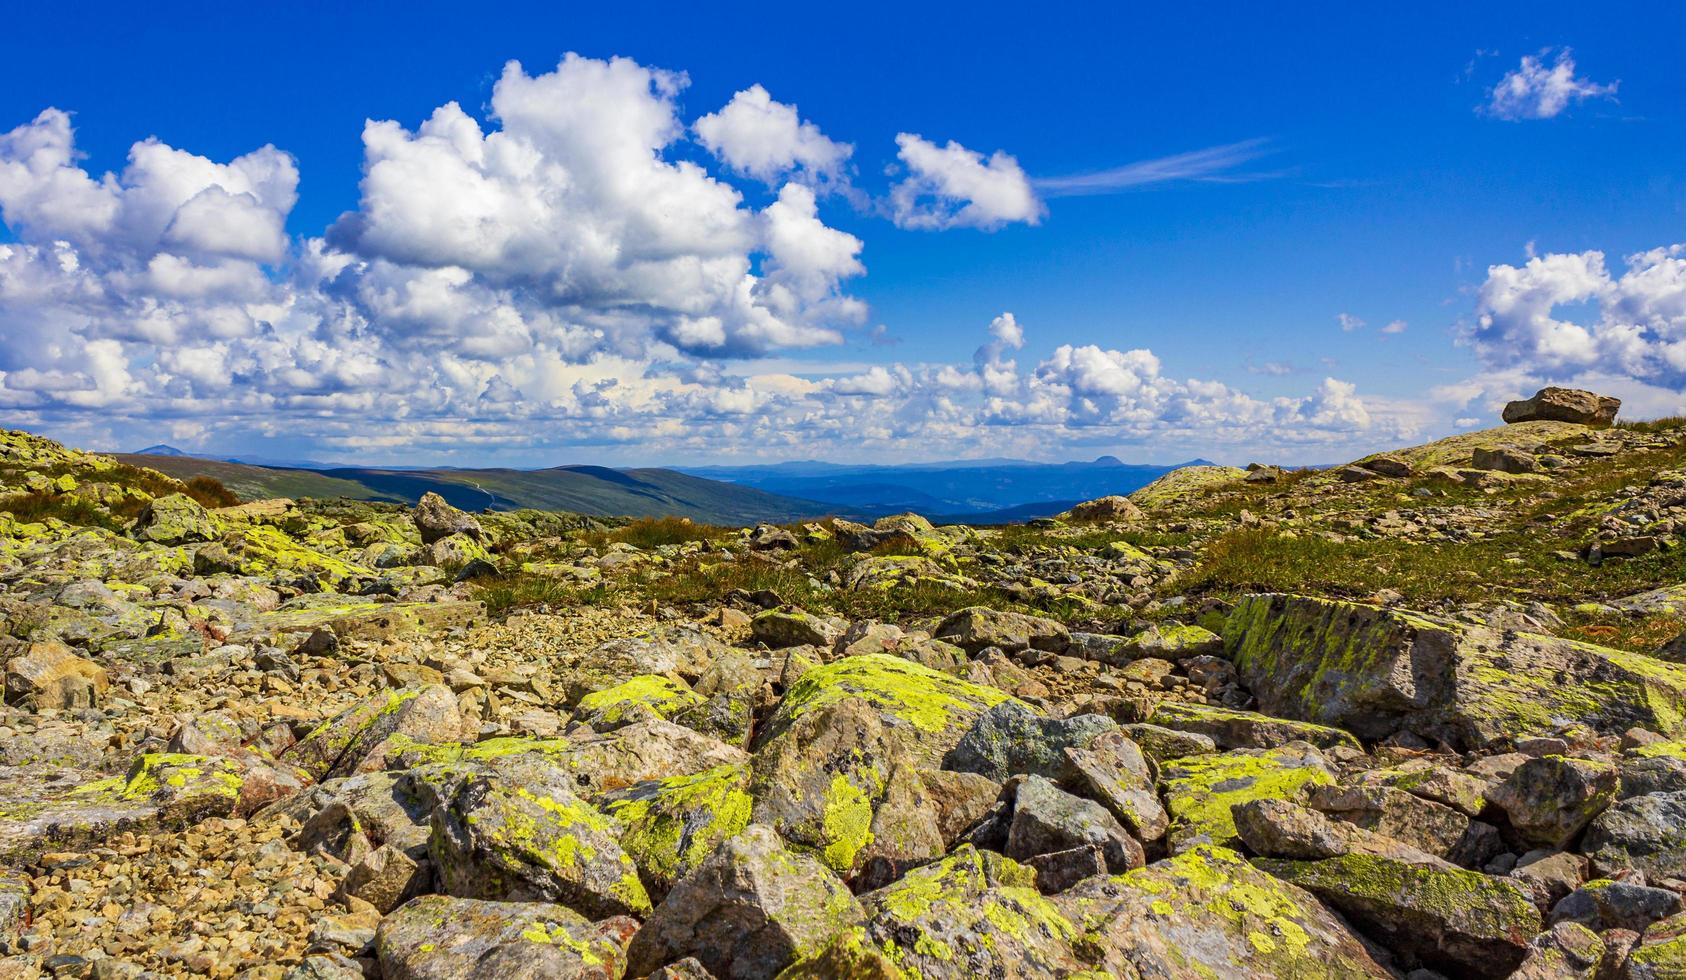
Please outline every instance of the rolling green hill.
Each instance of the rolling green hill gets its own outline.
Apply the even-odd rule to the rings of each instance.
[[[182,479],[208,474],[243,498],[287,497],[348,498],[415,503],[425,492],[437,492],[456,507],[471,510],[511,510],[525,508],[566,511],[599,516],[681,516],[708,523],[738,526],[765,521],[788,521],[821,516],[836,511],[836,507],[664,469],[617,470],[603,467],[573,466],[535,470],[487,469],[390,470],[355,468],[316,470],[251,465],[188,456],[128,454],[117,457],[133,465],[149,467]]]

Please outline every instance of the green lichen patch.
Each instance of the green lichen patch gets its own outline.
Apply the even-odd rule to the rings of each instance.
[[[767,738],[775,737],[799,717],[849,698],[860,698],[876,707],[888,725],[902,729],[910,735],[910,747],[934,762],[958,740],[972,720],[987,709],[1012,698],[998,689],[974,684],[893,655],[869,654],[844,658],[808,671],[789,689],[767,727]]]
[[[1173,851],[1181,851],[1199,844],[1233,847],[1238,840],[1231,810],[1236,805],[1258,799],[1296,799],[1310,786],[1332,784],[1335,780],[1319,753],[1307,743],[1292,743],[1275,749],[1260,751],[1242,750],[1170,760],[1162,764],[1160,777],[1167,810],[1172,819],[1168,837]]]
[[[1257,860],[1260,869],[1314,893],[1391,946],[1413,952],[1428,963],[1470,974],[1505,975],[1521,961],[1530,940],[1542,929],[1541,915],[1526,892],[1511,880],[1462,869],[1417,864],[1376,856],[1355,853],[1317,861]]]
[[[1237,852],[1202,844],[1164,861],[1111,878],[1089,879],[1055,900],[1083,933],[1078,947],[1086,958],[1121,975],[1219,977],[1244,975],[1307,978],[1387,977],[1393,975],[1375,962],[1359,940],[1309,894],[1253,868]]]
[[[722,842],[740,833],[749,822],[753,800],[748,792],[749,779],[746,765],[727,765],[693,774],[640,783],[610,795],[602,804],[603,812],[623,826],[619,839],[622,848],[632,857],[653,899],[659,900],[677,880],[692,872]]]
[[[826,949],[793,968],[792,976],[817,976],[846,964],[887,964],[906,976],[1070,975],[1082,967],[1070,949],[1078,931],[1060,910],[1034,888],[1035,872],[1008,859],[967,845],[939,862],[914,870],[892,885],[862,897],[869,916],[864,930],[841,933]]]
[[[650,715],[666,719],[703,703],[705,699],[693,691],[682,681],[663,675],[650,674],[636,676],[610,688],[588,694],[577,703],[577,718],[597,730],[606,731],[631,721],[641,720]]]

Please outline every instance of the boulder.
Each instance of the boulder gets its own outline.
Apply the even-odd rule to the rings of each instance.
[[[1264,871],[1318,895],[1386,948],[1413,956],[1429,967],[1458,976],[1499,977],[1515,969],[1527,957],[1529,941],[1541,930],[1541,916],[1525,891],[1513,882],[1471,871],[1434,867],[1370,855],[1351,854],[1315,861],[1261,859],[1255,863]]]
[[[1613,423],[1621,405],[1620,399],[1583,390],[1557,387],[1544,387],[1527,399],[1508,402],[1503,411],[1502,420],[1508,424],[1535,421],[1553,421],[1574,423],[1592,426],[1608,426]]]
[[[514,901],[555,901],[592,918],[626,914],[647,915],[652,906],[633,862],[618,845],[619,824],[573,794],[571,773],[536,759],[518,773],[486,773],[469,777],[433,811],[430,851],[445,893],[461,897]]]
[[[861,897],[867,916],[864,926],[842,932],[828,946],[794,964],[782,980],[828,980],[839,977],[887,978],[1066,977],[1084,968],[1070,948],[1079,931],[1036,887],[1033,870],[994,853],[963,845],[948,857],[910,872],[901,880]]]
[[[863,868],[869,860],[880,858],[897,867],[941,855],[944,845],[935,807],[926,800],[911,757],[903,742],[882,722],[873,704],[851,697],[798,717],[782,734],[757,753],[752,764],[753,821],[771,826],[790,843],[815,853],[826,867],[847,878]]]
[[[1334,783],[1333,771],[1314,746],[1304,743],[1292,743],[1273,750],[1242,750],[1166,761],[1161,767],[1160,786],[1170,818],[1169,845],[1174,854],[1204,843],[1230,848],[1238,841],[1231,808],[1250,800],[1264,798],[1293,800],[1312,786]]]
[[[662,966],[692,956],[716,977],[760,980],[774,977],[794,960],[823,946],[834,936],[863,922],[865,912],[843,883],[812,858],[785,850],[778,835],[769,827],[753,825],[720,846],[690,874],[677,883],[633,939],[628,952],[628,974],[640,977]]]
[[[619,844],[634,861],[651,900],[659,902],[678,880],[690,873],[723,842],[739,834],[749,823],[753,801],[748,792],[749,777],[746,765],[726,765],[698,773],[642,782],[606,795],[601,802],[602,811],[621,825]]]
[[[1602,873],[1630,867],[1639,869],[1649,876],[1676,878],[1686,877],[1686,792],[1669,792],[1635,797],[1617,802],[1592,819],[1579,848],[1593,860],[1595,871]]]
[[[384,980],[510,980],[517,977],[543,977],[561,980],[614,980],[622,975],[626,943],[637,923],[621,917],[594,924],[564,906],[547,903],[495,902],[428,894],[415,899],[382,919],[376,932],[375,949]]]
[[[1595,933],[1575,923],[1560,923],[1535,937],[1521,966],[1510,976],[1509,980],[1598,980],[1608,952],[1605,942]]]
[[[1686,975],[1686,912],[1648,926],[1626,957],[1623,980],[1673,980]]]
[[[1385,786],[1324,785],[1312,787],[1307,793],[1306,802],[1308,806],[1334,819],[1356,826],[1440,857],[1451,857],[1468,832],[1471,822],[1469,817],[1448,806],[1416,797],[1402,790]]]
[[[1584,883],[1552,907],[1550,918],[1551,923],[1574,922],[1598,932],[1613,929],[1645,930],[1650,924],[1686,910],[1686,904],[1676,892],[1628,881],[1598,879]]]
[[[5,703],[41,709],[91,708],[101,703],[109,686],[109,679],[106,670],[94,662],[78,655],[68,646],[56,640],[43,640],[29,644],[22,654],[13,657],[6,662],[4,681]]]
[[[423,495],[417,505],[413,517],[414,522],[424,545],[429,545],[455,534],[462,534],[478,542],[486,540],[484,532],[476,518],[450,505],[436,492],[428,492]]]
[[[1135,743],[1119,731],[1100,734],[1085,747],[1066,747],[1060,781],[1067,789],[1102,805],[1139,840],[1150,844],[1162,839],[1169,825],[1169,818],[1159,800],[1154,781],[1154,770]]]
[[[762,746],[777,738],[801,717],[844,699],[861,699],[874,706],[886,728],[924,768],[937,768],[947,753],[954,748],[980,714],[1010,698],[1005,692],[958,678],[888,654],[871,654],[846,658],[808,670],[791,685],[760,732],[759,741]]]
[[[1513,447],[1501,446],[1490,448],[1478,448],[1473,451],[1471,466],[1477,470],[1493,471],[1513,474],[1536,473],[1543,469],[1536,456]]]
[[[1438,857],[1399,841],[1346,822],[1333,819],[1321,812],[1306,806],[1277,799],[1258,799],[1236,805],[1231,812],[1239,838],[1252,853],[1266,857],[1317,860],[1349,854],[1365,854],[1442,867],[1452,866]]]
[[[751,634],[753,639],[771,649],[785,649],[804,645],[830,648],[842,634],[842,629],[832,622],[798,610],[775,610],[760,612],[751,620]]]
[[[1142,847],[1105,808],[1094,802],[1066,793],[1041,776],[1029,776],[1017,781],[1005,850],[1006,856],[1022,862],[1037,857],[1080,848],[1099,847],[1106,871],[1117,873],[1143,866],[1145,859]]]
[[[133,534],[139,539],[165,545],[175,545],[212,541],[218,537],[219,531],[215,521],[206,509],[186,494],[175,493],[156,497],[149,502],[136,520]]]
[[[941,622],[934,633],[935,637],[957,645],[974,655],[988,647],[995,647],[1008,653],[1033,648],[1057,653],[1065,650],[1069,643],[1069,631],[1062,624],[1050,619],[974,605],[953,613]]]
[[[999,782],[1020,774],[1057,778],[1063,770],[1066,748],[1087,746],[1097,735],[1118,729],[1115,721],[1103,715],[1089,714],[1063,718],[1045,718],[1018,701],[1005,701],[980,714],[943,761],[943,769],[977,773]]]
[[[1307,742],[1325,750],[1340,746],[1360,750],[1359,742],[1350,734],[1337,728],[1273,717],[1255,712],[1237,710],[1214,705],[1166,701],[1157,706],[1149,716],[1149,722],[1166,728],[1205,735],[1211,738],[1219,749],[1250,748],[1272,748],[1294,741]]]
[[[1611,763],[1552,755],[1525,761],[1506,779],[1489,789],[1487,799],[1505,812],[1511,826],[1521,840],[1533,846],[1560,849],[1567,847],[1590,822],[1616,799],[1619,783],[1619,768]]]
[[[1253,868],[1234,851],[1202,845],[1169,859],[1116,877],[1092,877],[1053,899],[1081,936],[1086,958],[1114,977],[1291,977],[1303,980],[1394,977],[1345,923],[1305,891]]]
[[[1127,497],[1118,495],[1110,495],[1080,503],[1060,515],[1061,519],[1072,522],[1113,522],[1133,520],[1143,516],[1143,510]]]
[[[574,721],[588,725],[596,732],[608,732],[635,722],[670,718],[703,704],[705,700],[682,681],[662,675],[651,674],[633,677],[615,686],[591,693],[580,699],[576,707]]]
[[[461,737],[463,725],[455,693],[441,684],[396,689],[374,694],[318,726],[286,752],[285,760],[302,768],[316,781],[386,767],[389,755],[398,744],[451,742]]]
[[[1486,749],[1515,738],[1552,734],[1572,723],[1615,734],[1637,725],[1670,734],[1686,717],[1686,668],[1641,655],[1564,639],[1459,623],[1362,603],[1283,595],[1251,595],[1239,600],[1224,629],[1228,652],[1263,712],[1342,728],[1362,738],[1380,740],[1403,732],[1439,740],[1459,749]]]

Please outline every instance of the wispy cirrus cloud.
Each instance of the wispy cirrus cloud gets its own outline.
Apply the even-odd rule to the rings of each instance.
[[[1128,164],[1103,170],[1063,176],[1033,178],[1030,183],[1042,196],[1053,197],[1095,195],[1114,193],[1138,187],[1181,181],[1216,183],[1241,183],[1267,179],[1279,175],[1272,172],[1250,171],[1241,169],[1247,164],[1273,152],[1268,138],[1255,138]]]

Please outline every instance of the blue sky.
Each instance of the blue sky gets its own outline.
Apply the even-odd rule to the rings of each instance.
[[[1545,382],[1592,384],[1626,397],[1635,416],[1681,410],[1686,357],[1686,186],[1686,83],[1677,66],[1686,13],[1654,5],[1614,11],[1556,4],[1428,5],[1408,11],[1311,4],[1287,14],[1221,3],[1191,13],[1124,7],[1029,14],[1021,7],[765,6],[727,15],[690,5],[625,12],[517,5],[474,11],[433,4],[301,5],[264,11],[192,4],[154,10],[15,11],[14,36],[33,39],[0,63],[0,248],[0,409],[14,423],[104,449],[161,441],[212,451],[372,462],[647,463],[793,458],[924,459],[979,455],[1325,461],[1496,420],[1495,405]],[[757,85],[774,108],[792,106],[825,160],[748,170],[734,163],[778,134],[707,138],[700,123]],[[452,101],[481,134],[532,150],[540,178],[513,164],[446,165],[423,153],[422,122]],[[652,183],[619,185],[620,126],[655,111]],[[1172,178],[1068,197],[1058,180],[1147,162]],[[554,211],[491,244],[439,227],[437,201],[484,201],[451,209],[450,221],[516,225],[542,200]],[[771,211],[786,186],[803,239],[773,240]],[[591,67],[613,57],[649,76],[640,96]],[[130,147],[150,137],[178,152],[135,170]],[[400,137],[372,151],[364,122],[390,120]],[[897,134],[917,135],[932,155],[921,171]],[[968,209],[967,179],[1001,196]]]

